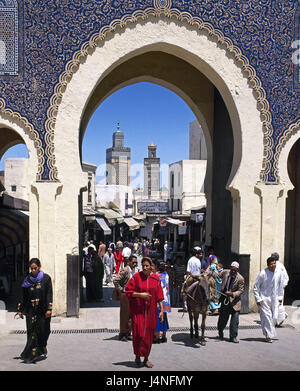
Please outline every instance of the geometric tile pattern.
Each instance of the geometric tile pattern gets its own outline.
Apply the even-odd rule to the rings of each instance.
[[[295,38],[293,43],[292,46],[294,50],[292,57],[294,68],[294,87],[299,93],[300,91],[300,6],[299,4],[298,10],[295,17]]]
[[[300,68],[292,62],[293,49],[292,44],[299,35],[298,17],[299,13],[299,2],[295,0],[146,0],[75,0],[71,1],[43,0],[35,1],[9,0],[0,0],[0,111],[10,112],[24,120],[37,134],[36,143],[41,164],[38,176],[38,180],[56,180],[59,174],[55,173],[55,161],[52,143],[53,134],[49,133],[49,125],[52,102],[60,79],[77,52],[81,50],[82,46],[101,31],[111,31],[118,23],[122,27],[131,16],[152,8],[158,12],[160,7],[181,15],[181,20],[201,19],[202,26],[215,32],[215,36],[222,36],[226,42],[239,50],[241,56],[255,71],[254,82],[260,82],[270,126],[267,145],[269,151],[266,157],[263,180],[269,182],[277,182],[276,163],[278,148],[290,128],[299,120],[299,93],[297,82]],[[20,14],[22,10],[22,24],[20,24]],[[13,75],[22,73],[22,78]],[[23,53],[20,57],[20,47]],[[167,10],[164,17],[169,15]]]
[[[18,10],[16,1],[8,0],[0,0],[0,75],[16,75],[18,72]]]

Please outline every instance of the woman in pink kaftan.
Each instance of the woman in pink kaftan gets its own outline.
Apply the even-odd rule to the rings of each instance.
[[[130,317],[132,321],[132,327],[133,345],[134,353],[136,357],[135,361],[138,366],[142,365],[140,357],[144,357],[144,366],[151,368],[153,365],[148,359],[151,349],[157,321],[157,304],[159,304],[160,310],[160,314],[161,322],[163,318],[163,311],[162,302],[164,297],[160,281],[156,274],[152,274],[151,268],[152,260],[146,257],[142,259],[142,271],[133,275],[126,286],[125,291],[130,303]]]

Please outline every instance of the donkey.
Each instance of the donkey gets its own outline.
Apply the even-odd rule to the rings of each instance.
[[[208,311],[210,301],[213,300],[213,294],[211,294],[215,289],[215,282],[213,278],[209,278],[205,275],[200,275],[186,290],[187,300],[187,307],[189,316],[190,324],[190,335],[192,339],[194,335],[196,339],[199,338],[199,331],[198,322],[200,312],[202,315],[200,344],[204,346],[206,345],[205,334],[205,322]],[[194,321],[194,327],[192,326]]]

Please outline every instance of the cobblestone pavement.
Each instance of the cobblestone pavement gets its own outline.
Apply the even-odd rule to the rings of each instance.
[[[228,339],[228,330],[225,330],[225,341],[220,341],[216,338],[217,334],[216,326],[218,317],[207,317],[206,346],[200,346],[199,341],[194,339],[190,339],[188,315],[180,313],[177,309],[173,309],[169,317],[170,330],[167,343],[152,346],[150,358],[154,365],[153,369],[141,368],[136,368],[134,361],[132,342],[123,342],[118,340],[119,311],[118,303],[109,301],[111,288],[105,288],[105,302],[91,305],[80,309],[80,318],[53,317],[51,325],[52,332],[49,338],[48,347],[49,354],[47,359],[33,364],[25,364],[16,358],[24,348],[26,339],[25,328],[25,320],[13,319],[14,312],[6,312],[0,319],[0,371],[123,371],[130,372],[134,371],[143,372],[161,371],[165,372],[178,371],[299,371],[300,367],[300,324],[299,307],[285,307],[289,315],[283,327],[277,329],[278,339],[271,344],[265,343],[260,326],[259,313],[240,315],[239,344],[230,343]]]
[[[229,370],[252,371],[299,371],[300,366],[299,341],[299,331],[288,328],[281,328],[278,333],[279,339],[271,344],[266,344],[263,339],[260,330],[240,330],[239,334],[240,344],[232,344],[228,340],[220,341],[216,339],[216,332],[210,330],[206,332],[207,342],[205,347],[201,346],[197,340],[191,340],[187,331],[169,332],[167,344],[153,345],[150,358],[155,367],[149,371],[207,371],[212,370],[225,371]],[[26,364],[14,358],[18,356],[24,347],[26,335],[22,334],[11,334],[0,341],[1,354],[0,361],[0,367],[2,371],[83,371],[123,371],[150,370],[145,368],[137,369],[135,365],[132,346],[131,342],[122,342],[117,339],[117,333],[96,333],[51,334],[48,346],[49,356],[46,360],[33,364]]]

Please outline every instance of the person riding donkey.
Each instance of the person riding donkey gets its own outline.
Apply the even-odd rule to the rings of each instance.
[[[181,293],[183,304],[183,312],[187,312],[187,295],[190,295],[193,290],[194,284],[195,283],[197,284],[200,279],[201,274],[203,274],[207,268],[207,264],[203,257],[203,250],[199,247],[195,247],[192,251],[192,256],[189,260],[187,266],[187,271],[186,273],[187,277],[185,281],[182,286]]]

